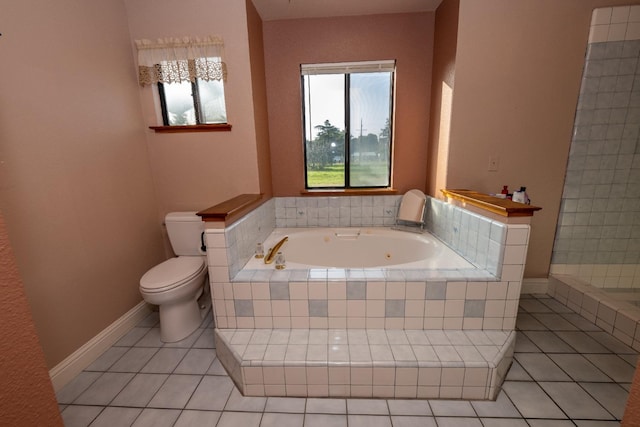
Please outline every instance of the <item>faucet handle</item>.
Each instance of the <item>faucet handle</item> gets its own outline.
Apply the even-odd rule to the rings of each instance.
[[[262,243],[258,242],[256,245],[255,252],[255,258],[262,259],[260,258],[264,258],[264,248]]]
[[[279,270],[285,269],[285,258],[283,253],[282,252],[278,252],[275,259],[275,268]]]

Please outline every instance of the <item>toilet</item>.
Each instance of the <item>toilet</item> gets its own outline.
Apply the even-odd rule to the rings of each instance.
[[[159,312],[161,341],[166,342],[174,342],[184,339],[192,333],[200,326],[202,319],[198,301],[203,289],[207,272],[207,267],[202,236],[204,229],[204,224],[195,212],[174,212],[166,215],[165,222],[170,242],[176,257],[167,260],[147,271],[140,280],[139,290],[144,300],[149,303],[159,306]]]

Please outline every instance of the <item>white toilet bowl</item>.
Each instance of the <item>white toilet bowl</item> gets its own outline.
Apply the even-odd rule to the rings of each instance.
[[[140,280],[139,290],[145,301],[159,306],[159,312],[161,340],[165,342],[174,342],[184,339],[192,333],[200,326],[202,319],[197,299],[201,295],[207,270],[206,264],[202,256],[179,256],[165,261],[146,272]]]

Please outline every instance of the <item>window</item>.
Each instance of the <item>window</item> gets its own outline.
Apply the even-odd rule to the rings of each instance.
[[[208,81],[196,78],[195,82],[188,81],[184,82],[165,83],[157,82],[162,111],[163,123],[166,126],[224,123],[227,123],[226,109],[224,95],[224,86],[222,81],[212,80]]]
[[[301,76],[303,96],[303,111],[305,166],[305,185],[307,189],[332,188],[385,188],[391,186],[391,164],[393,92],[395,61],[319,64],[305,64],[301,66]]]
[[[223,41],[215,36],[202,39],[185,37],[178,39],[160,39],[156,42],[145,40],[136,40],[138,51],[139,79],[141,85],[157,84],[164,126],[184,126],[206,124],[227,124],[227,119],[224,90],[224,81],[226,77],[226,66],[223,59]]]

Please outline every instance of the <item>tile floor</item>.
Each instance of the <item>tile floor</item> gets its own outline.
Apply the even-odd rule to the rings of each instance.
[[[246,398],[240,395],[215,356],[211,315],[207,317],[198,331],[179,343],[163,344],[159,338],[157,315],[153,312],[57,394],[65,426],[127,426],[308,427],[447,427],[452,426],[517,427],[521,426],[542,427],[598,427],[619,426],[638,355],[635,351],[547,295],[522,295],[518,317],[515,359],[497,401],[332,399],[305,398]]]

